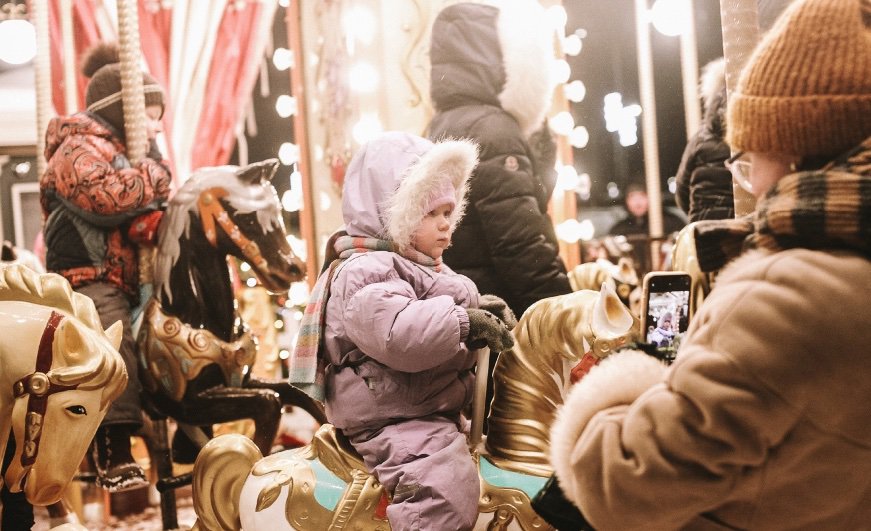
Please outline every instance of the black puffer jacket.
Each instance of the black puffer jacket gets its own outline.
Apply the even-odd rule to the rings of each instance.
[[[429,137],[435,140],[451,137],[472,139],[480,145],[480,162],[471,178],[466,214],[453,236],[453,245],[444,253],[444,260],[451,268],[473,279],[481,293],[494,294],[504,298],[518,317],[535,301],[571,291],[547,207],[555,183],[553,142],[546,129],[540,130],[549,104],[551,89],[548,79],[550,41],[536,38],[537,32],[527,24],[534,18],[523,16],[524,2],[512,2],[500,12],[496,7],[478,4],[455,4],[443,10],[434,23],[431,50],[431,94],[436,113],[429,127]]]
[[[705,111],[701,127],[686,146],[676,177],[677,185],[676,201],[679,207],[686,213],[691,222],[712,219],[726,219],[734,217],[734,203],[731,173],[725,168],[724,163],[730,156],[730,148],[725,142],[726,85],[722,59],[706,65],[702,81],[702,88]]]

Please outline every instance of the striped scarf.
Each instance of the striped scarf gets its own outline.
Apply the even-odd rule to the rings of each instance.
[[[325,396],[324,378],[327,367],[327,361],[322,353],[327,303],[332,282],[346,260],[354,254],[375,251],[387,251],[396,253],[416,263],[437,271],[441,271],[441,259],[435,260],[412,248],[401,250],[392,242],[380,239],[340,235],[335,237],[333,246],[328,244],[327,254],[325,262],[329,264],[321,273],[311,293],[301,321],[296,344],[289,362],[289,382],[316,400],[323,401]]]
[[[699,222],[696,226],[695,234],[697,255],[701,269],[706,272],[716,272],[746,249],[758,248],[776,251],[793,248],[828,250],[842,249],[850,250],[871,258],[871,137],[854,150],[819,170],[796,173],[780,179],[758,205],[754,213],[738,219]]]

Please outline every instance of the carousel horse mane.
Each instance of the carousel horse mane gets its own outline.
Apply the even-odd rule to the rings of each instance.
[[[487,422],[489,429],[485,444],[486,453],[501,467],[538,475],[551,474],[549,460],[549,431],[555,416],[556,408],[563,403],[571,382],[571,371],[590,350],[598,357],[605,357],[614,347],[630,342],[634,336],[637,323],[609,286],[605,285],[601,291],[583,290],[538,301],[523,314],[514,330],[515,346],[500,355],[494,368],[494,397]]]
[[[181,236],[189,237],[191,217],[189,213],[196,213],[198,200],[202,192],[214,187],[220,187],[228,192],[226,199],[232,208],[241,213],[255,212],[257,221],[265,234],[281,222],[280,206],[277,196],[269,181],[269,177],[257,172],[240,173],[237,166],[217,166],[198,169],[178,190],[170,201],[160,225],[158,251],[154,265],[154,278],[155,294],[160,294],[162,289],[171,303],[172,297],[169,279],[171,270],[181,254]]]
[[[73,291],[68,282],[61,276],[54,274],[40,274],[23,265],[0,266],[0,302],[23,302],[58,310],[73,316],[76,320],[61,326],[67,326],[79,323],[111,343],[112,339],[103,329],[93,301],[88,297]],[[102,406],[117,397],[124,388],[118,381],[126,382],[126,378],[119,378],[120,374],[127,374],[120,357],[110,355],[113,351],[87,343],[91,340],[85,335],[76,335],[84,344],[66,344],[70,339],[64,334],[57,334],[58,347],[54,352],[54,366],[46,375],[52,383],[64,385],[77,385],[82,389],[93,389],[104,388],[101,397]]]

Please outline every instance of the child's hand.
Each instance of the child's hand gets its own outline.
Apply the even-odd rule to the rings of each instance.
[[[468,336],[464,343],[471,349],[483,348],[486,345],[492,352],[502,352],[509,349],[514,346],[514,341],[509,329],[504,322],[491,312],[480,309],[468,309],[469,321],[470,327]]]
[[[489,294],[480,295],[480,301],[479,308],[490,312],[502,320],[509,329],[513,329],[517,323],[516,317],[505,301],[501,298],[495,295]]]

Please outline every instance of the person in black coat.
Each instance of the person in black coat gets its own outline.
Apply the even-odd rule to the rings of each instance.
[[[721,58],[706,65],[702,78],[701,87],[705,110],[702,125],[686,146],[676,177],[677,185],[676,201],[678,205],[688,216],[690,222],[714,219],[729,219],[734,217],[734,200],[731,175],[724,163],[730,156],[730,148],[724,140],[725,130],[725,117],[727,100],[724,62]]]
[[[549,69],[553,56],[552,35],[541,7],[531,0],[515,1],[496,6],[468,3],[454,4],[441,11],[433,25],[431,48],[431,96],[436,112],[429,126],[429,137],[435,141],[450,137],[471,139],[480,145],[480,162],[471,179],[466,214],[453,236],[453,245],[444,252],[444,260],[452,269],[471,278],[482,293],[494,294],[504,299],[518,318],[534,301],[571,292],[565,267],[558,253],[558,244],[547,206],[555,185],[555,145],[544,122],[553,89]]]
[[[555,170],[556,148],[545,121],[554,86],[549,71],[553,57],[552,32],[541,6],[533,0],[508,0],[498,6],[467,3],[452,4],[441,11],[434,22],[430,52],[431,68],[431,98],[436,111],[428,128],[428,136],[436,142],[446,138],[467,138],[479,144],[479,163],[470,179],[466,213],[453,235],[453,245],[444,251],[443,259],[451,268],[473,280],[481,293],[493,294],[503,298],[518,318],[537,300],[572,292],[547,206],[556,182]],[[491,354],[485,411],[486,416],[493,394],[492,370],[497,356]]]

